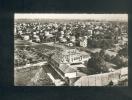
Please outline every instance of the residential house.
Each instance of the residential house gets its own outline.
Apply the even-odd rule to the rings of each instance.
[[[87,47],[87,38],[86,37],[82,37],[80,40],[80,46],[85,47]]]

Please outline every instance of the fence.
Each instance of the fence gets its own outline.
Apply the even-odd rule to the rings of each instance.
[[[114,81],[114,80],[118,81],[120,79],[121,75],[127,74],[128,73],[128,69],[127,68],[123,68],[118,70],[117,70],[113,72],[106,73],[100,74],[91,75],[87,76],[83,76],[77,80],[74,84],[74,86],[104,86],[108,85],[110,81]]]

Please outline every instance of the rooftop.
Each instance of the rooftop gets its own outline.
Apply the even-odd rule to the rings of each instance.
[[[64,73],[69,73],[76,72],[76,70],[72,68],[68,65],[66,64],[64,64],[60,66],[59,69]]]
[[[84,55],[90,56],[91,55],[83,51],[80,52],[78,50],[75,50],[75,49],[68,49],[68,50],[65,50],[65,49],[64,50],[60,50],[60,51],[59,50],[51,58],[54,59],[57,63],[70,63],[67,61],[67,62],[63,62],[62,59],[64,56],[68,56],[68,55],[74,55],[74,56],[84,56]],[[64,50],[65,50],[65,51]]]
[[[76,69],[80,67],[87,67],[85,65],[81,64],[78,64],[74,65],[70,65],[71,68]]]

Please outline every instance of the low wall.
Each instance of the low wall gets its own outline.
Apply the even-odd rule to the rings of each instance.
[[[115,70],[117,71],[107,73],[99,74],[91,75],[87,76],[83,76],[77,80],[74,84],[74,86],[104,86],[108,85],[111,80],[116,80],[120,79],[121,75],[126,74],[127,74],[127,70],[128,72],[127,68],[122,68],[124,69]]]

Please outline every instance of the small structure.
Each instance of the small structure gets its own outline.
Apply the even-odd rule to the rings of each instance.
[[[75,36],[71,36],[70,39],[70,41],[74,43],[76,39]]]
[[[33,35],[33,40],[32,41],[34,42],[38,42],[39,44],[40,40],[40,39],[38,35]]]
[[[85,47],[87,47],[87,38],[85,37],[81,38],[80,39],[80,46]]]
[[[64,76],[65,77],[72,78],[76,78],[76,70],[70,67],[70,65],[66,64],[62,64],[59,68]]]
[[[73,43],[67,43],[66,46],[68,46],[72,47],[73,45]]]
[[[59,38],[59,39],[61,43],[65,43],[67,41],[66,38]]]
[[[28,35],[23,35],[23,39],[25,40],[29,40],[30,38],[30,36]]]

